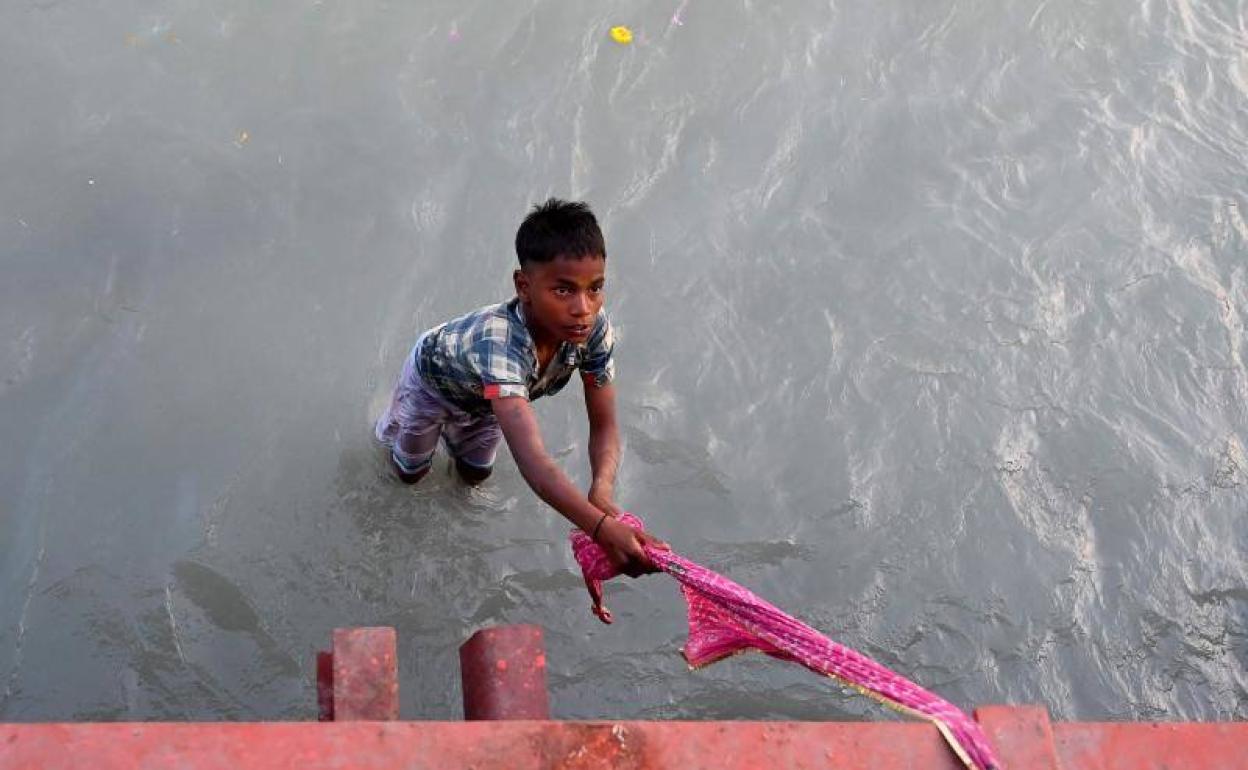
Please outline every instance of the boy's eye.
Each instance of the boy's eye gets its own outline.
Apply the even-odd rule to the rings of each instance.
[[[601,294],[605,288],[602,286],[595,286],[590,289],[591,293],[596,294]]]
[[[554,290],[557,296],[566,296],[570,294],[570,290],[566,287],[556,287]]]

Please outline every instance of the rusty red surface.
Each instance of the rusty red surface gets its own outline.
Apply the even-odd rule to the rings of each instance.
[[[1059,723],[1053,724],[1056,752],[1063,770],[1178,770],[1193,769],[1248,770],[1248,722],[1206,723]]]
[[[1040,706],[1012,706],[990,705],[975,709],[975,717],[1006,768],[1025,768],[1029,770],[1059,770],[1058,760],[1054,750],[1052,729],[1047,710]]]
[[[175,767],[198,770],[373,768],[511,770],[543,769],[702,770],[833,768],[840,770],[954,770],[961,767],[933,727],[924,723],[479,721],[475,722],[121,723],[0,724],[0,770],[146,770]],[[1054,723],[1051,728],[1060,770],[1243,770],[1248,768],[1248,723]],[[1050,766],[1038,747],[1028,745],[1044,736],[1023,730],[996,746],[1006,770],[1029,770]],[[985,725],[1035,725],[1026,713],[1015,718],[999,711],[986,715]]]
[[[0,767],[4,770],[163,770],[174,767],[190,770],[318,770],[322,768],[441,770],[475,768],[479,770],[606,770],[645,770],[665,768],[684,770],[812,770],[817,767],[844,770],[954,770],[960,767],[934,727],[919,723],[672,722],[632,722],[484,721],[480,722],[428,722],[8,724],[0,725]]]
[[[546,681],[546,664],[543,632],[539,625],[507,625],[481,629],[460,647],[461,674],[465,720],[545,719],[549,717],[549,705]]]
[[[332,667],[333,719],[337,721],[368,720],[397,720],[399,715],[399,701],[395,629],[389,627],[335,628],[333,635]]]

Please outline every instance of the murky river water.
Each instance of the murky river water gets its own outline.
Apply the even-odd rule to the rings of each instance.
[[[609,585],[615,627],[593,619],[566,543],[567,523],[535,499],[504,452],[494,479],[475,491],[455,482],[443,457],[418,489],[391,481],[369,431],[416,332],[447,317],[508,296],[514,229],[529,206],[551,194],[589,200],[606,228],[625,450],[619,499],[677,548],[958,703],[1044,702],[1057,719],[1248,719],[1248,368],[1248,4],[1244,0],[765,2],[686,0],[639,2],[44,2],[9,2],[0,23],[0,719],[290,719],[314,715],[313,656],[335,626],[382,624],[398,628],[404,718],[459,718],[458,645],[482,625],[534,621],[547,629],[553,709],[559,717],[883,719],[881,708],[794,667],[749,655],[691,674],[678,656],[685,621],[676,586],[661,576]],[[582,397],[572,389],[538,405],[547,444],[581,483],[588,479]],[[609,40],[616,23],[634,28],[631,47]]]

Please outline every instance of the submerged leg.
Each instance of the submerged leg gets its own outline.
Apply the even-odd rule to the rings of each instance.
[[[389,463],[398,478],[403,482],[407,484],[414,484],[420,481],[423,477],[427,475],[431,467],[431,463],[424,464],[424,467],[413,472],[409,472],[403,468],[397,460],[391,455]]]
[[[492,466],[481,467],[473,465],[465,461],[461,458],[455,458],[455,467],[461,479],[468,484],[474,486],[483,482],[492,474]]]

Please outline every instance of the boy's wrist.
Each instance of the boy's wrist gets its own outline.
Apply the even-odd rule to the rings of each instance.
[[[605,511],[599,518],[597,523],[589,534],[592,542],[597,543],[599,542],[598,538],[599,532],[603,524],[609,516]]]
[[[600,486],[596,485],[591,487],[588,497],[589,502],[597,508],[612,516],[619,516],[619,507],[615,505],[613,497],[613,489],[608,486]]]
[[[608,498],[612,497],[614,490],[612,483],[595,481],[591,483],[590,492],[590,496],[604,496]]]

